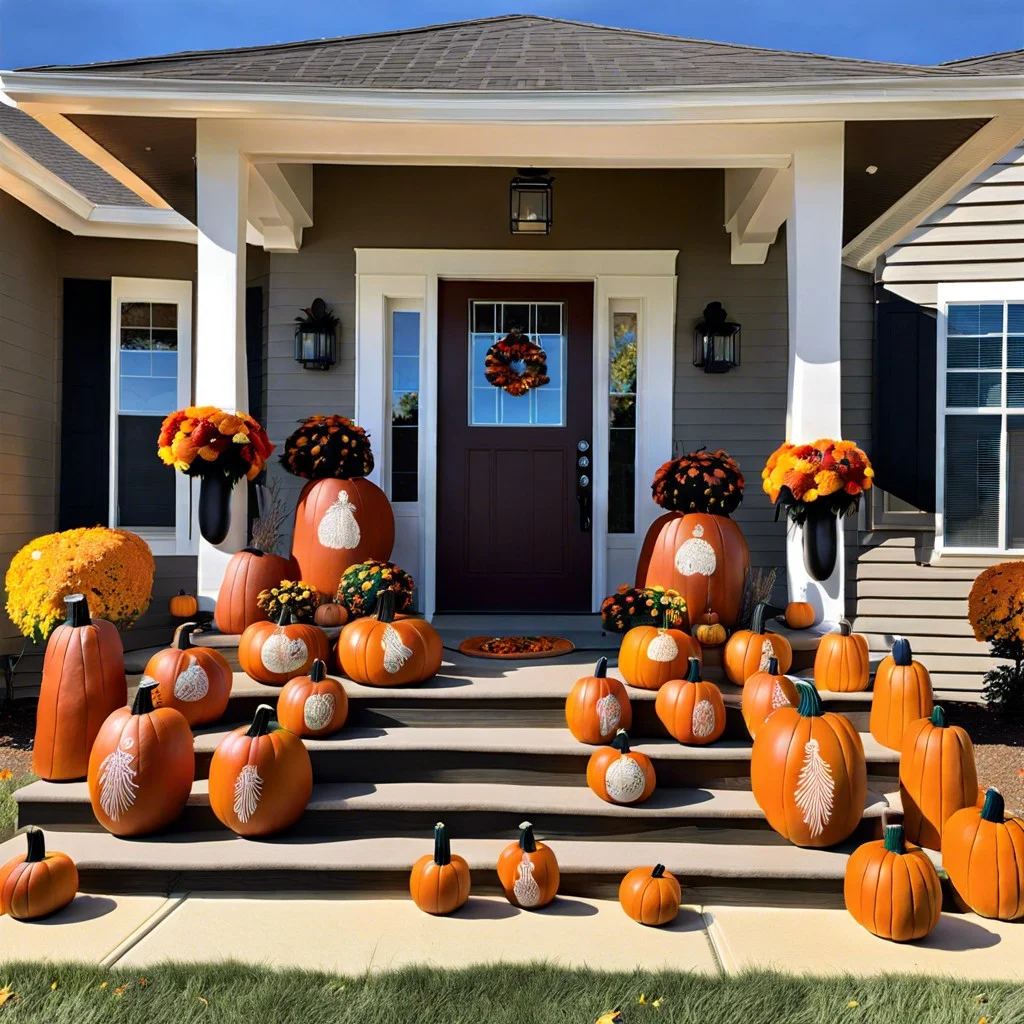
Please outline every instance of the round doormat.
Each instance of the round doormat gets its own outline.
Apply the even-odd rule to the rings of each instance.
[[[574,651],[574,644],[567,639],[553,636],[479,636],[465,639],[458,647],[460,653],[472,657],[500,660],[524,660],[562,656]]]

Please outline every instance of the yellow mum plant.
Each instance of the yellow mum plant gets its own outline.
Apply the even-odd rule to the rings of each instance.
[[[257,597],[257,604],[267,615],[270,620],[277,621],[283,608],[287,607],[291,611],[295,621],[306,622],[313,621],[315,610],[322,601],[322,596],[311,583],[303,581],[293,581],[284,579],[276,586],[261,591]]]

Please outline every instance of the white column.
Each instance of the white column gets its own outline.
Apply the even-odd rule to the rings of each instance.
[[[840,288],[843,199],[843,123],[822,124],[809,140],[793,153],[793,207],[787,223],[789,354],[787,437],[792,443],[807,443],[822,437],[841,438]],[[787,534],[787,575],[790,600],[810,601],[827,626],[843,616],[845,579],[843,531],[840,523],[837,565],[828,581],[811,580],[803,562],[802,529],[790,523]]]
[[[196,158],[198,250],[197,255],[197,310],[195,358],[195,393],[197,405],[215,405],[230,411],[248,411],[245,335],[246,234],[249,163],[236,144],[216,121],[197,121]],[[247,544],[247,491],[244,479],[234,488],[230,531],[224,542],[216,547],[199,539],[198,593],[205,608],[212,608],[230,555]]]

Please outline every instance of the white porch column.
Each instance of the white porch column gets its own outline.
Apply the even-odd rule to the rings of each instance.
[[[197,121],[196,158],[198,246],[197,257],[197,325],[195,353],[195,393],[197,405],[216,405],[231,411],[248,410],[245,338],[246,235],[249,164],[235,141],[226,136],[217,121]],[[199,539],[198,576],[198,593],[204,608],[212,608],[230,555],[247,543],[246,481],[242,480],[234,489],[230,530],[224,542],[216,547]]]
[[[789,355],[787,438],[794,443],[807,443],[822,437],[841,438],[840,290],[843,200],[843,123],[822,124],[809,141],[793,153],[793,208],[787,224]],[[840,525],[837,564],[829,580],[813,581],[804,566],[801,528],[789,523],[787,535],[787,575],[790,600],[810,601],[825,623],[835,623],[844,613],[844,590],[845,584],[843,531]]]

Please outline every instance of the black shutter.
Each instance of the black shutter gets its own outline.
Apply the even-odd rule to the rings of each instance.
[[[265,427],[263,405],[263,292],[261,286],[249,286],[246,290],[245,332],[247,368],[248,408],[245,410]],[[259,512],[255,488],[251,485],[248,489],[247,511],[250,527]]]
[[[110,378],[110,319],[111,285],[109,280],[64,279],[63,284],[63,308],[61,432],[61,469],[59,495],[59,528],[107,525],[109,513]]]
[[[934,313],[879,287],[876,296],[876,326],[874,350],[873,424],[871,457],[876,472],[875,481],[880,488],[925,512],[935,512],[936,404],[936,321]]]

